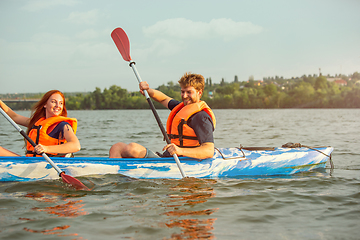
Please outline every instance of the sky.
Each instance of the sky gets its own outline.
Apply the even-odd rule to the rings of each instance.
[[[232,82],[236,74],[240,81],[247,81],[252,75],[255,80],[278,76],[286,78],[317,74],[321,71],[322,75],[349,74],[360,71],[360,0],[184,0],[180,1],[166,0],[139,0],[135,1],[121,0],[0,0],[0,93],[36,93],[56,89],[66,92],[83,92],[94,91],[98,86],[101,90],[116,85],[129,91],[138,91],[138,83],[129,63],[123,60],[110,35],[115,28],[120,27],[126,32],[130,42],[130,54],[143,81],[147,81],[153,89],[171,81],[176,83],[185,72],[201,73],[205,78],[211,77],[213,83],[220,83],[223,77],[226,82]]]

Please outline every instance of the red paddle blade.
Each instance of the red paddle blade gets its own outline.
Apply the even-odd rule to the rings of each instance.
[[[78,180],[73,177],[70,176],[63,173],[61,175],[63,182],[69,184],[73,187],[78,190],[91,190],[87,187],[82,183]]]
[[[120,52],[122,56],[125,61],[131,61],[130,52],[130,45],[129,40],[125,32],[122,28],[117,28],[112,31],[111,36],[115,44]]]

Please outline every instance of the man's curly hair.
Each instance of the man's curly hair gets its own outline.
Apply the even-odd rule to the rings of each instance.
[[[178,82],[179,83],[181,87],[186,87],[190,86],[194,87],[197,91],[202,90],[203,92],[205,85],[204,77],[203,76],[199,74],[195,74],[190,72],[188,72],[184,74]]]

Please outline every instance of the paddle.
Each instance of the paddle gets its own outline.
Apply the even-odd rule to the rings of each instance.
[[[42,153],[42,155],[58,173],[61,178],[62,178],[63,182],[69,184],[76,189],[80,190],[91,190],[78,180],[73,177],[70,176],[65,174],[65,172],[60,170],[55,164],[46,154],[47,153]],[[36,146],[35,142],[13,121],[1,107],[0,106],[0,111],[3,116],[11,123],[26,140],[34,147]]]
[[[129,40],[125,32],[122,28],[115,28],[111,34],[111,36],[115,44],[120,52],[122,56],[125,61],[130,62],[130,66],[133,70],[139,83],[143,82],[142,81],[138,72],[135,66],[135,62],[131,60],[130,53],[130,45]],[[167,143],[168,144],[172,143],[171,142],[156,110],[147,91],[145,90],[144,89],[144,93],[147,100],[159,126],[162,133]],[[186,175],[181,166],[178,156],[175,153],[173,156],[179,169],[181,173],[182,177],[186,177]]]

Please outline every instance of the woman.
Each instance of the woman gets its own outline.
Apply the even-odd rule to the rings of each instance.
[[[31,144],[27,142],[26,147],[26,156],[40,156],[43,152],[50,156],[56,156],[65,157],[67,154],[76,152],[81,149],[80,143],[75,134],[77,127],[77,120],[74,118],[67,118],[67,113],[64,94],[57,90],[51,90],[45,94],[39,102],[37,102],[33,108],[32,113],[30,118],[17,114],[4,103],[0,99],[0,107],[18,124],[27,127],[27,133],[32,140],[37,144],[34,148]],[[4,148],[0,147],[0,156],[21,156]]]

